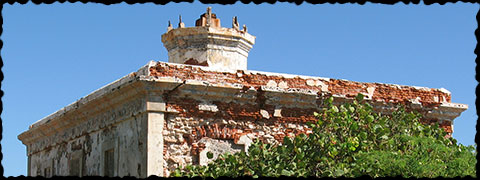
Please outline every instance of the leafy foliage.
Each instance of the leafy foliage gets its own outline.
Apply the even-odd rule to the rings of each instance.
[[[384,115],[374,112],[372,106],[367,103],[363,102],[363,97],[360,93],[353,102],[338,106],[332,105],[333,99],[329,97],[325,102],[321,113],[315,113],[319,120],[314,123],[309,123],[313,133],[299,135],[293,138],[285,137],[282,146],[276,146],[256,141],[249,147],[248,153],[225,154],[206,166],[199,166],[189,165],[183,169],[179,168],[172,173],[173,176],[188,176],[215,177],[226,176],[230,177],[249,176],[257,177],[262,176],[297,176],[306,177],[310,176],[323,177],[358,177],[364,175],[375,177],[397,176],[410,177],[445,177],[470,176],[475,177],[476,154],[474,146],[457,145],[455,138],[445,138],[446,132],[437,125],[427,125],[419,122],[421,115],[411,112],[406,112],[404,108],[400,107],[390,115]]]

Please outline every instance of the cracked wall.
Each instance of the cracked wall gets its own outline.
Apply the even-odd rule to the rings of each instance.
[[[49,177],[54,176],[67,176],[71,175],[78,176],[101,175],[106,175],[106,169],[111,169],[114,176],[127,176],[146,177],[146,170],[147,166],[146,162],[147,134],[147,113],[143,113],[145,108],[145,98],[141,98],[141,96],[131,97],[134,93],[116,92],[111,94],[108,98],[91,101],[85,105],[65,113],[57,115],[47,121],[25,134],[20,135],[27,146],[27,152],[29,164],[28,175]],[[105,167],[105,151],[112,150],[111,160],[115,166]],[[56,123],[62,124],[62,126],[55,126]]]
[[[285,136],[292,137],[299,134],[312,132],[305,122],[317,121],[312,112],[319,112],[322,106],[322,100],[333,95],[335,104],[350,102],[359,93],[365,94],[367,101],[373,105],[375,111],[390,114],[399,103],[405,105],[408,110],[414,110],[425,115],[423,122],[428,123],[438,122],[449,133],[453,132],[452,125],[453,118],[434,114],[444,110],[441,105],[450,105],[451,94],[447,90],[376,83],[364,83],[334,79],[283,75],[274,73],[270,74],[252,71],[211,71],[207,68],[195,66],[173,65],[160,62],[150,68],[150,75],[158,82],[175,82],[179,83],[174,92],[170,92],[169,98],[165,100],[166,108],[171,110],[165,116],[164,137],[164,176],[168,176],[175,169],[180,166],[184,167],[188,164],[197,164],[204,165],[210,161],[206,156],[206,152],[211,151],[214,155],[214,160],[218,155],[227,152],[245,151],[254,138],[273,144],[281,144]],[[456,117],[463,109],[454,113]]]

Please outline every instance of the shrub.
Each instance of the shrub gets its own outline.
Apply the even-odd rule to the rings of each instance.
[[[281,176],[320,177],[357,177],[365,175],[373,177],[399,176],[408,177],[445,177],[470,176],[475,177],[476,154],[474,147],[457,144],[454,138],[446,138],[446,132],[436,124],[430,125],[420,123],[421,115],[413,112],[407,112],[403,107],[399,107],[390,115],[384,115],[374,112],[372,106],[363,101],[363,95],[359,94],[353,102],[337,106],[332,104],[333,98],[328,98],[324,103],[324,107],[320,113],[314,113],[318,120],[314,123],[309,123],[313,133],[299,135],[293,138],[285,137],[282,145],[275,146],[255,140],[249,148],[248,153],[225,154],[206,166],[189,165],[175,170],[171,176],[196,176],[216,178],[222,176],[234,177],[245,176],[257,177],[262,176],[277,177]]]

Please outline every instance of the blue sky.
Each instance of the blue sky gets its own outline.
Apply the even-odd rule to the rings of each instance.
[[[36,5],[30,3],[26,5],[5,5],[2,14],[4,22],[1,38],[4,43],[1,53],[4,65],[2,69],[5,77],[1,87],[4,92],[2,117],[3,133],[2,145],[4,176],[26,175],[27,163],[25,146],[17,139],[17,135],[28,129],[29,125],[113,81],[138,69],[150,60],[167,61],[167,53],[160,39],[161,35],[166,32],[169,19],[176,28],[179,14],[187,27],[193,26],[196,19],[210,6],[220,19],[223,27],[231,27],[232,16],[238,16],[239,25],[246,24],[249,33],[257,37],[248,59],[248,69],[254,70],[326,77],[356,81],[388,83],[448,89],[452,94],[452,102],[468,104],[470,108],[454,121],[454,137],[467,146],[474,144],[475,128],[477,117],[475,107],[475,57],[474,50],[476,43],[474,32],[477,26],[475,17],[480,5],[461,3],[443,5],[385,5],[368,3],[364,5],[319,5],[303,4],[299,6],[287,3],[263,4],[208,5],[197,3],[170,3],[164,6],[149,4],[128,5],[124,3],[110,6],[91,3]]]

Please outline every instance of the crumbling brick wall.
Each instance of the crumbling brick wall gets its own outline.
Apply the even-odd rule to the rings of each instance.
[[[427,116],[422,120],[426,123],[439,122],[447,132],[452,133],[451,121],[440,119],[428,114],[441,105],[450,103],[451,99],[450,93],[442,89],[436,89],[375,83],[364,83],[342,80],[324,78],[288,75],[239,70],[226,72],[208,70],[208,68],[164,63],[160,62],[149,68],[150,76],[160,79],[168,77],[184,82],[195,81],[198,86],[204,86],[204,89],[189,90],[189,88],[178,88],[165,99],[167,108],[176,112],[167,114],[164,132],[164,175],[168,176],[170,172],[179,166],[184,166],[188,164],[204,164],[209,161],[204,159],[205,149],[213,150],[220,143],[230,143],[231,148],[220,152],[233,151],[240,145],[247,148],[252,139],[259,139],[266,142],[275,144],[282,143],[284,136],[292,137],[301,133],[308,133],[312,130],[305,123],[309,121],[317,121],[312,113],[320,111],[322,102],[326,97],[333,96],[336,104],[351,101],[358,93],[362,93],[377,111],[388,114],[399,104],[403,104],[409,110],[414,110]],[[204,90],[205,92],[216,91],[211,95],[200,95],[191,93]],[[222,88],[231,88],[236,87],[235,91],[223,93]]]

